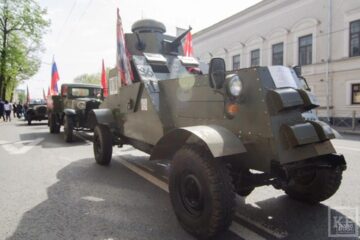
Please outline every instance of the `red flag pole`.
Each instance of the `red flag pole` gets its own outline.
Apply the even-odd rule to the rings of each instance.
[[[108,95],[108,86],[107,82],[106,73],[104,62],[104,60],[102,60],[102,67],[101,80],[101,84],[104,92],[104,96],[107,97]]]

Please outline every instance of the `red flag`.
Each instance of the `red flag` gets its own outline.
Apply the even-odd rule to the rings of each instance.
[[[102,60],[102,67],[101,80],[101,84],[104,92],[104,96],[107,97],[108,95],[108,90],[107,81],[105,68],[104,64],[104,60]]]
[[[191,32],[188,32],[185,39],[184,46],[184,55],[190,57],[194,56],[193,55],[193,54],[192,37]]]
[[[58,94],[58,90],[57,83],[59,80],[59,76],[57,68],[55,61],[53,61],[52,67],[51,80],[50,91],[51,95],[56,95]]]
[[[26,100],[29,105],[30,101],[29,89],[27,85],[27,100]]]
[[[131,85],[134,78],[130,63],[130,57],[126,47],[125,36],[123,30],[121,18],[119,13],[119,9],[117,9],[117,24],[116,28],[117,32],[117,60],[116,58],[118,72],[120,80],[123,85]]]

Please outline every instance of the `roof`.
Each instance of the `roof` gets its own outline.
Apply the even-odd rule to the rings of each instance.
[[[64,86],[73,87],[84,88],[101,88],[101,86],[96,84],[91,84],[75,83],[65,83],[61,85]]]

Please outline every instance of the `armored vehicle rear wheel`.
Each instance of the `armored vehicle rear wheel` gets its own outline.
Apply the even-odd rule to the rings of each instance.
[[[100,165],[109,165],[112,155],[112,136],[108,127],[103,125],[97,125],[94,130],[94,134],[93,149],[96,162]]]
[[[284,189],[286,193],[292,198],[301,201],[309,203],[317,203],[325,200],[331,197],[338,189],[341,183],[342,177],[342,171],[339,166],[334,168],[320,168],[306,171],[301,171],[295,176],[291,178],[288,185]]]
[[[72,142],[73,140],[73,129],[74,125],[73,120],[72,118],[66,115],[64,118],[64,140],[67,142]]]
[[[197,237],[202,238],[210,238],[227,229],[232,222],[235,204],[235,195],[230,174],[224,163],[212,157],[206,149],[192,146],[186,146],[178,151],[175,155],[171,164],[171,169],[169,183],[169,189],[171,201],[176,215],[179,221],[185,230]]]

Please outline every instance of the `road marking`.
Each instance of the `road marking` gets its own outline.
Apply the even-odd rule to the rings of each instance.
[[[168,188],[168,184],[154,176],[141,169],[132,163],[126,160],[120,158],[120,163],[121,163],[130,170],[142,177],[153,184],[157,186],[168,193],[169,192]],[[230,230],[240,237],[244,239],[256,239],[261,240],[266,239],[249,229],[233,221],[232,226],[231,224]],[[258,223],[244,216],[237,214],[238,217],[243,220],[274,236],[277,238],[283,238],[287,236],[287,232],[281,231],[275,231],[271,229],[268,229],[260,223]]]
[[[245,227],[241,225],[234,222],[233,222],[229,229],[233,232],[239,236],[244,239],[259,240],[264,240],[266,239],[262,237],[256,233]]]
[[[99,202],[106,201],[104,199],[92,196],[83,196],[85,197],[81,197],[81,199],[94,202]]]
[[[341,149],[353,151],[360,152],[360,149],[358,148],[354,148],[343,146],[339,146],[335,145],[335,148],[340,148]]]
[[[12,142],[7,142],[1,141],[1,144],[5,151],[6,151],[10,154],[15,155],[24,154],[31,150],[34,147],[44,140],[44,138],[37,138],[33,140],[28,140],[15,142],[11,143]]]
[[[147,180],[157,186],[163,190],[167,192],[169,192],[168,187],[168,185],[164,182],[155,177],[136,166],[127,161],[123,159],[120,159],[120,162],[126,167],[135,173],[139,175]]]
[[[262,230],[275,237],[279,239],[280,239],[284,238],[288,236],[288,232],[283,230],[277,229],[271,229],[270,226],[264,226],[264,223],[258,222],[255,221],[246,216],[242,215],[238,213],[235,215],[242,220],[251,224]]]

